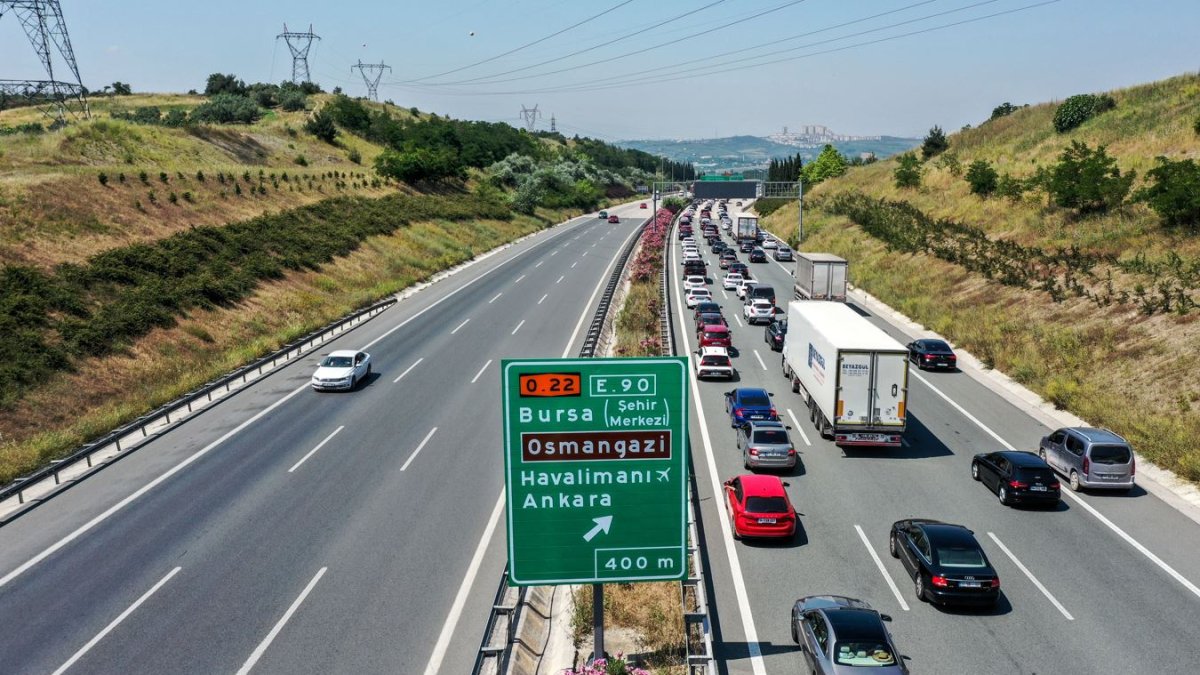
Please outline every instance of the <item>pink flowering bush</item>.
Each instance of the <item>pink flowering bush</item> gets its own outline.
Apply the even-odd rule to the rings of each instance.
[[[561,675],[651,675],[648,670],[629,666],[625,661],[622,654],[618,653],[613,660],[597,659],[592,665],[584,665],[577,669],[565,669]]]

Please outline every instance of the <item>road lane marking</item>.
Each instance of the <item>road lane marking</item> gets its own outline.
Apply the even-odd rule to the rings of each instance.
[[[864,545],[867,549],[871,557],[904,611],[910,611],[910,608],[902,596],[895,582],[887,571],[880,557],[871,545],[864,531],[860,525],[855,524],[855,527]]]
[[[451,331],[451,335],[455,334],[471,320],[468,318],[461,323]]]
[[[488,304],[491,304],[500,297],[501,297],[503,293],[502,292],[498,293],[492,298],[488,302]]]
[[[308,459],[325,445],[337,434],[344,429],[344,425],[340,426],[327,436],[287,471],[290,473],[294,472],[299,467]]]
[[[810,441],[796,417],[789,407],[786,411],[793,422],[794,427],[800,434],[805,444],[810,447],[812,446]]]
[[[768,370],[767,366],[761,357],[757,350],[752,350],[753,353],[758,361],[759,361],[760,365],[764,371]]]
[[[553,256],[557,254],[558,250],[556,249],[552,251],[550,255]]]
[[[511,335],[515,335],[518,330],[522,327],[525,322],[523,318],[517,325],[510,334]]]
[[[1060,494],[1077,503],[1103,524],[1152,562],[1182,585],[1195,596],[1200,597],[1200,588],[1181,574],[1097,510],[1090,504],[1068,489],[1063,489]],[[968,412],[961,406],[919,374],[910,372],[911,375],[921,382],[977,426],[1009,450],[1016,451],[1016,448]]]
[[[494,361],[490,358],[480,369],[476,374],[471,380],[470,383],[474,384],[490,365]]]
[[[393,381],[393,383],[397,383],[419,364],[423,361],[423,357],[420,357],[404,371],[397,377]]]
[[[403,472],[407,469],[434,434],[437,431],[438,427],[433,427],[427,434],[407,460],[402,466],[400,470]]]
[[[176,567],[148,590],[89,641],[69,658],[66,662],[54,671],[52,675],[61,675],[89,651],[124,620],[136,610],[174,576],[180,571],[182,567]]]
[[[526,278],[527,275],[523,274],[522,275],[515,280],[514,279],[514,284],[518,283],[525,278]]]
[[[994,533],[989,531],[987,534],[1012,561],[1056,608],[1060,611],[1067,620],[1073,621],[1074,618],[1065,608],[1031,572],[998,538]]]
[[[581,254],[581,257],[586,256],[588,252],[587,251],[583,251]]]
[[[571,266],[572,269],[575,268],[578,263],[578,261],[576,261],[572,263]]]
[[[250,656],[237,673],[237,675],[244,675],[251,670],[283,628],[327,571],[328,567],[322,567],[312,579]]]
[[[755,675],[765,675],[766,671],[737,550],[733,539],[729,521],[722,506],[719,510],[718,518],[727,557],[729,561],[735,594],[750,657],[752,670]],[[705,414],[701,402],[697,378],[692,370],[688,378],[698,421],[713,493],[714,500],[726,500],[719,481],[714,453]],[[682,328],[687,326],[684,304],[681,300],[678,284],[675,289],[678,318]],[[691,353],[688,331],[682,330],[681,337],[685,353]],[[673,262],[676,255],[672,249]]]
[[[539,305],[543,303],[546,298],[547,300],[548,294],[544,294],[539,300],[537,304]]]
[[[545,261],[540,261],[533,267],[535,268],[540,267],[544,262]]]
[[[744,327],[744,325],[742,322],[740,317],[735,314],[735,319],[740,327]]]
[[[555,283],[557,284],[562,282],[561,281],[565,278],[565,275],[563,275],[558,278]]]
[[[728,300],[729,298],[729,296],[727,292],[723,289],[722,288],[721,292],[724,298],[724,299]]]

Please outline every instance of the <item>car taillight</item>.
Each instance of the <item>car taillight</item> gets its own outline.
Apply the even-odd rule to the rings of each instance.
[[[770,409],[770,415],[773,417],[778,417],[777,411],[775,407],[772,406]]]
[[[942,576],[935,575],[931,577],[931,582],[934,586],[941,587],[947,587],[949,584],[946,578]]]
[[[1090,460],[1088,457],[1084,457],[1082,465],[1082,471],[1086,476],[1090,471]]]
[[[990,582],[990,587],[995,588],[999,588],[1000,586],[1000,581],[998,577],[997,578],[993,578]]]
[[[1008,486],[1014,489],[1024,489],[1028,487],[1027,483],[1017,480],[1012,480],[1008,482]]]
[[[788,455],[790,456],[794,456],[797,454],[794,448],[789,448],[788,451]]]
[[[927,360],[933,360],[934,357],[931,355],[924,355],[924,359]]]
[[[1135,474],[1136,468],[1136,459],[1131,456],[1130,469],[1130,475],[1132,478]]]
[[[754,448],[752,448],[748,451],[751,456],[753,456],[757,457],[759,453],[758,449]]]
[[[744,414],[744,409],[740,407],[736,407],[733,412],[734,416],[738,417],[742,417]]]
[[[1050,483],[1049,487],[1054,490],[1059,490],[1061,486],[1059,482],[1055,481]]]

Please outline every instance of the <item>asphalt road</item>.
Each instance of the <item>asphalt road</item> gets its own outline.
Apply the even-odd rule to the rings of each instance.
[[[714,292],[732,326],[740,382],[695,382],[691,439],[717,611],[717,654],[728,673],[799,672],[804,661],[790,637],[788,622],[792,603],[800,596],[831,593],[860,597],[894,618],[890,628],[914,673],[1196,673],[1192,650],[1200,635],[1195,619],[1200,615],[1200,525],[1139,487],[1128,495],[1093,493],[1065,495],[1057,511],[1016,509],[1001,506],[994,495],[969,477],[972,455],[1006,447],[1034,451],[1046,427],[963,372],[911,372],[908,427],[904,447],[894,450],[841,449],[820,438],[780,371],[780,355],[764,344],[763,327],[742,327],[740,302],[730,290],[724,298],[716,259],[704,248]],[[784,544],[733,542],[725,515],[719,483],[744,472],[721,394],[735,386],[764,387],[774,393],[774,402],[790,431],[803,464],[785,477],[802,526],[795,539]],[[993,611],[940,609],[917,600],[903,566],[886,552],[890,523],[908,517],[927,517],[966,525],[972,529],[1002,578],[1002,600]],[[758,280],[774,285],[780,304],[792,298],[791,263],[751,264]],[[691,312],[684,308],[677,275],[672,288],[680,351],[696,348]],[[870,319],[905,344],[910,338],[873,315]],[[679,269],[679,245],[672,239],[673,268]]]
[[[585,217],[540,233],[420,292],[322,350],[364,348],[371,353],[375,373],[353,393],[315,393],[307,385],[319,354],[282,369],[0,529],[0,673],[268,673],[469,672],[505,560],[503,527],[496,527],[503,484],[499,368],[501,358],[575,356],[615,258],[639,222],[651,213],[635,204],[609,210],[623,216],[620,225]]]

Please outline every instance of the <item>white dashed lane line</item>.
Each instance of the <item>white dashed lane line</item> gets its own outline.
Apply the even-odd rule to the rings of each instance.
[[[887,571],[880,557],[871,545],[861,526],[855,523],[855,528],[859,536],[871,557],[904,611],[910,611],[910,609],[900,592],[898,587],[895,582]]]
[[[490,358],[480,369],[470,381],[473,385],[477,381],[491,364],[494,361]]]
[[[1060,611],[1067,620],[1072,621],[1075,619],[1065,608],[1015,555],[998,539],[994,533],[988,531],[988,535],[1012,561],[1051,603]]]
[[[513,330],[510,335],[515,335],[520,328],[524,325],[525,321],[526,320],[521,320]]]
[[[427,434],[414,451],[402,466],[401,471],[405,471],[425,446],[438,429],[438,427],[433,427]]]
[[[522,280],[528,276],[523,274],[519,277],[513,282],[514,284],[518,283]]]
[[[344,429],[344,424],[336,429],[326,437],[311,450],[306,454],[288,470],[289,474],[293,472],[331,440],[336,435],[342,430]]]
[[[450,334],[455,334],[470,321],[470,318],[466,319],[452,330]]]
[[[793,423],[795,430],[799,432],[806,446],[812,447],[812,445],[792,410],[789,408],[787,412]]]
[[[575,268],[578,263],[578,261],[571,263],[571,267],[572,269]]]
[[[763,370],[766,371],[767,367],[757,350],[751,350],[760,364]]]
[[[548,294],[544,294],[539,300],[537,304],[539,305],[543,303],[546,298],[547,300]]]
[[[489,299],[489,304],[491,304],[500,297],[502,296],[502,292],[498,293],[490,300]]]
[[[421,362],[423,361],[423,357],[419,358],[405,370],[397,377],[393,381],[393,383],[397,383],[404,377],[414,368]]]
[[[328,567],[322,567],[312,579],[272,629],[237,672],[237,675],[246,675],[259,660],[273,641],[327,571]]]
[[[563,275],[558,278],[555,283],[557,284],[562,282],[561,281],[565,278],[565,275]]]

